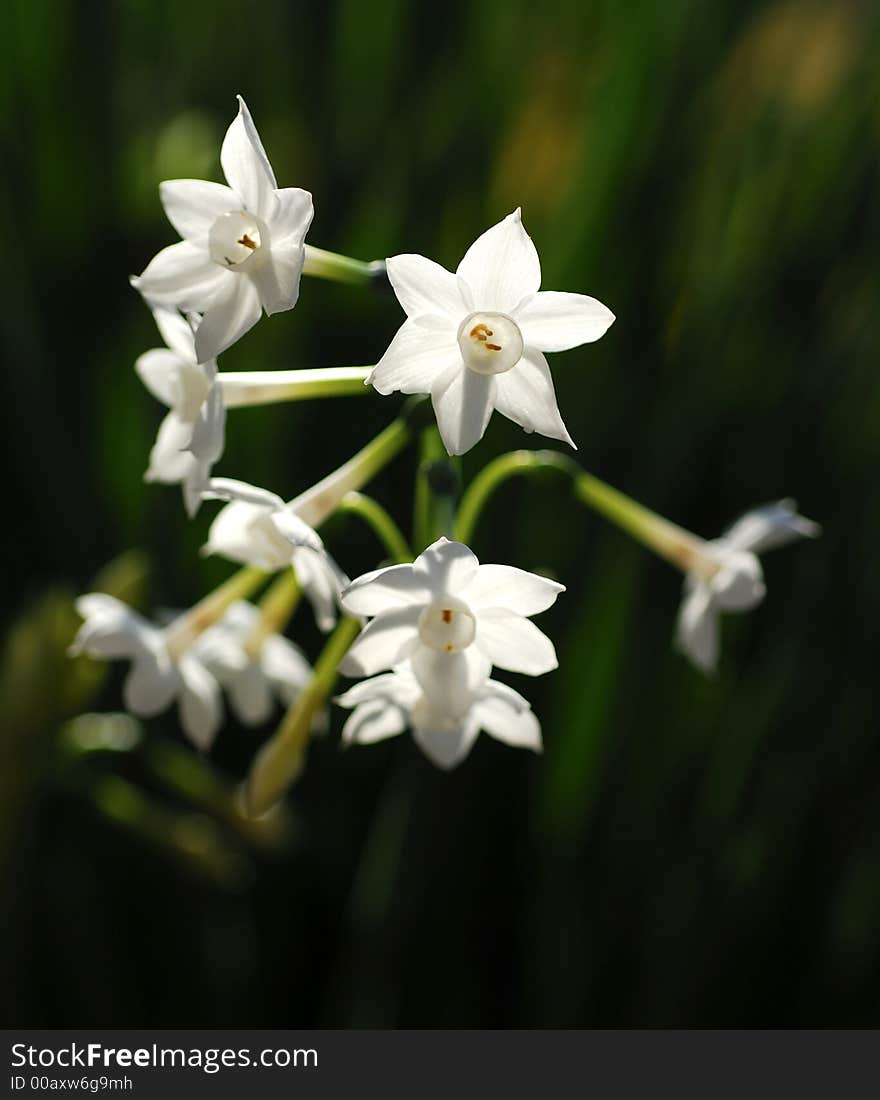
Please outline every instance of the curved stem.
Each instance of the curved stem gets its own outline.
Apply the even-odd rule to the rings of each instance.
[[[385,273],[385,264],[382,260],[367,262],[361,261],[306,244],[303,274],[351,284],[365,284]]]
[[[488,464],[471,483],[464,495],[459,510],[455,536],[461,541],[467,543],[472,536],[479,518],[495,491],[511,477],[524,474],[528,475],[551,469],[572,475],[579,467],[565,456],[551,451],[538,451],[518,450],[498,457]]]
[[[327,701],[336,681],[339,664],[361,629],[360,622],[350,617],[341,620],[327,642],[315,666],[311,680],[286,713],[276,732],[256,756],[242,791],[245,812],[252,817],[266,813],[280,799],[302,770],[306,749],[316,715]]]
[[[365,383],[372,367],[337,367],[271,371],[221,372],[216,376],[222,388],[225,407],[230,408],[315,398],[366,394],[373,391]]]
[[[166,628],[165,635],[167,649],[172,656],[179,656],[194,642],[199,635],[218,620],[232,603],[248,597],[266,578],[267,572],[252,566],[245,566],[234,574],[229,579],[176,619]]]
[[[370,526],[396,563],[412,562],[413,558],[412,551],[399,527],[385,508],[372,498],[356,491],[352,491],[347,494],[340,503],[338,511],[359,516]]]

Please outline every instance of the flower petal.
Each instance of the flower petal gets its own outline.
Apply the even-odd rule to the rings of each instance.
[[[450,540],[443,535],[417,557],[413,565],[415,575],[435,595],[456,595],[467,587],[476,576],[479,565],[479,561],[474,553],[463,543]]]
[[[734,549],[762,553],[782,546],[800,537],[815,538],[821,534],[821,527],[813,521],[797,514],[797,506],[794,500],[785,499],[750,510],[737,520],[723,535],[721,541]]]
[[[177,310],[159,306],[152,309],[153,317],[159,331],[168,348],[177,353],[181,360],[189,364],[195,364],[194,335],[192,325]]]
[[[420,327],[415,321],[407,320],[397,332],[390,345],[367,379],[367,383],[384,395],[399,391],[405,393],[429,393],[436,379],[455,364],[464,369],[456,337],[456,328],[450,323],[448,331],[439,333]]]
[[[246,275],[226,272],[231,278],[223,290],[210,304],[195,335],[196,356],[200,363],[213,359],[231,346],[256,324],[261,314],[260,298],[255,283]]]
[[[719,650],[719,612],[714,603],[709,585],[698,581],[684,596],[679,613],[676,630],[676,645],[691,661],[695,666],[705,672],[713,672],[717,665]]]
[[[274,633],[264,640],[260,653],[260,664],[264,673],[285,705],[292,703],[310,681],[312,674],[312,670],[305,656],[299,648],[285,637]]]
[[[496,667],[533,676],[541,675],[559,667],[553,643],[534,623],[513,612],[498,608],[482,610],[477,616],[476,644]]]
[[[540,724],[531,709],[518,710],[499,698],[487,698],[474,704],[473,715],[480,727],[495,739],[513,747],[528,748],[535,752],[542,752],[542,741]]]
[[[498,411],[528,432],[536,431],[542,435],[565,442],[576,448],[562,420],[558,407],[552,379],[546,359],[539,350],[527,346],[521,359],[511,370],[496,376],[497,386],[494,402]]]
[[[203,752],[209,749],[222,721],[222,699],[220,689],[215,679],[194,656],[188,653],[183,656],[178,663],[182,686],[179,701],[180,720],[185,733],[192,743]]]
[[[481,689],[487,680],[491,671],[491,661],[474,645],[460,652],[449,654],[433,650],[420,644],[411,655],[411,666],[431,710],[437,715],[456,720],[463,717],[472,703],[475,693]]]
[[[247,210],[270,223],[276,212],[275,192],[277,185],[274,174],[249,111],[242,97],[238,95],[239,113],[228,129],[222,145],[220,157],[223,171],[228,183],[241,198]]]
[[[282,249],[273,247],[265,262],[250,276],[257,290],[261,306],[268,315],[289,310],[295,306],[298,300],[305,249],[301,246]]]
[[[372,744],[404,732],[407,723],[406,712],[387,698],[376,698],[359,704],[346,721],[342,731],[342,741],[346,744],[358,743],[363,744]]]
[[[392,667],[407,657],[418,639],[417,628],[419,607],[403,607],[384,612],[368,623],[349,650],[339,667],[343,674],[349,676],[368,676]]]
[[[161,649],[153,653],[138,657],[133,663],[123,685],[123,697],[126,708],[130,713],[143,717],[151,717],[166,709],[178,692],[180,682],[177,670],[165,651]]]
[[[523,616],[530,616],[541,612],[552,606],[559,594],[565,591],[565,586],[549,579],[511,566],[491,564],[480,567],[461,593],[461,598],[474,610],[493,607],[505,608]]]
[[[611,311],[596,299],[576,293],[556,292],[539,292],[516,311],[515,320],[520,329],[525,343],[544,352],[560,351],[598,340],[607,330],[615,319]]]
[[[712,579],[710,583],[714,600],[720,608],[730,611],[739,611],[748,610],[759,604],[766,594],[761,565],[756,555],[748,551],[728,551],[723,556],[721,569]]]
[[[290,566],[293,550],[291,544],[281,535],[272,520],[271,513],[264,507],[236,500],[222,508],[209,528],[208,539],[202,551],[204,555],[218,554],[234,561],[255,566],[270,572]]]
[[[413,727],[413,738],[434,765],[444,770],[450,770],[459,764],[469,753],[479,733],[479,725],[472,715],[468,715],[460,725],[451,728],[443,727],[436,729],[419,726]]]
[[[169,407],[179,404],[181,396],[180,373],[186,365],[177,353],[167,348],[156,348],[148,351],[139,356],[134,365],[139,378],[151,395]]]
[[[373,616],[391,608],[407,606],[416,603],[424,603],[428,596],[429,589],[424,577],[416,573],[412,564],[401,564],[372,571],[357,578],[341,594],[341,603],[345,610],[354,615]]]
[[[443,316],[456,328],[469,311],[460,291],[457,276],[433,261],[417,254],[403,254],[386,259],[386,269],[389,280],[401,305],[410,318],[435,315]]]
[[[468,250],[458,267],[457,273],[466,283],[472,294],[474,309],[482,311],[497,311],[510,314],[524,299],[538,292],[541,278],[540,263],[534,244],[522,226],[520,208],[481,235]]]
[[[216,219],[227,213],[240,210],[241,204],[235,193],[226,186],[212,182],[190,179],[163,181],[159,186],[160,196],[168,220],[183,239],[190,241],[203,249],[207,249],[210,230]]]
[[[325,633],[332,629],[336,622],[340,590],[348,583],[348,579],[335,562],[323,549],[317,550],[307,546],[301,546],[294,549],[293,556],[293,566],[299,583],[305,595],[311,604],[319,629]]]
[[[403,673],[399,670],[387,672],[355,684],[334,700],[339,705],[350,708],[371,700],[380,699],[393,702],[407,710],[422,696],[422,691],[411,672]],[[409,665],[401,666],[408,670]]]
[[[273,710],[273,701],[269,682],[262,669],[254,663],[248,663],[244,668],[228,678],[226,687],[232,709],[241,723],[248,726],[260,725],[268,719]]]
[[[449,455],[463,455],[483,437],[495,405],[497,376],[482,375],[470,370],[458,361],[453,364],[435,379],[431,387],[431,396],[439,430]]]
[[[147,299],[149,304],[202,312],[209,309],[222,290],[235,275],[213,262],[207,252],[186,241],[162,249],[150,262],[142,274],[131,279],[132,285]]]
[[[279,189],[275,193],[275,209],[268,223],[270,230],[270,242],[273,253],[277,250],[283,251],[294,250],[302,254],[304,240],[314,216],[314,209],[312,196],[309,192],[297,187]],[[299,262],[301,269],[303,260],[301,255]]]
[[[195,457],[188,451],[193,431],[192,423],[181,419],[173,409],[164,418],[159,428],[156,439],[150,453],[148,468],[144,475],[144,481],[173,484],[183,481],[192,474],[197,463]]]

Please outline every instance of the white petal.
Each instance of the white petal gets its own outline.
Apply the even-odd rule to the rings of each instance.
[[[314,214],[312,194],[300,188],[292,187],[277,190],[275,194],[275,210],[269,222],[271,245],[273,255],[277,250],[302,253],[304,240],[312,221]],[[301,255],[299,262],[301,270],[303,260]]]
[[[412,564],[401,564],[376,570],[361,576],[352,582],[341,594],[341,604],[352,615],[373,616],[391,608],[426,602],[429,590],[425,577],[416,573]]]
[[[449,540],[443,535],[418,556],[413,565],[416,577],[420,577],[429,590],[437,595],[456,595],[472,582],[480,564],[476,556],[465,544]]]
[[[222,720],[222,699],[219,686],[214,678],[192,654],[185,654],[177,664],[183,684],[179,700],[180,720],[186,735],[197,748],[205,752],[212,744]]]
[[[216,219],[227,213],[240,210],[241,204],[235,193],[223,185],[201,180],[183,179],[162,182],[159,187],[161,200],[167,217],[180,236],[206,250],[210,231]]]
[[[249,663],[245,668],[229,678],[226,686],[232,709],[241,723],[250,726],[260,725],[268,719],[273,710],[273,701],[268,680],[258,665]]]
[[[748,610],[759,604],[766,594],[761,565],[756,555],[747,551],[728,551],[723,555],[722,568],[712,579],[710,583],[714,600],[720,608],[730,611],[739,611]]]
[[[575,446],[562,420],[558,407],[550,370],[544,355],[536,349],[526,346],[521,360],[510,370],[498,376],[494,403],[497,410],[529,432],[535,431],[550,438],[557,439]]]
[[[201,506],[205,493],[209,486],[211,468],[210,464],[194,458],[192,467],[181,483],[184,505],[189,518],[194,518]]]
[[[368,676],[392,667],[407,657],[418,640],[417,627],[419,607],[404,607],[385,612],[368,623],[351,647],[339,667],[342,674],[350,676]]]
[[[208,540],[202,552],[206,554],[218,554],[234,561],[255,566],[270,572],[290,566],[292,555],[292,545],[280,534],[272,520],[271,514],[266,508],[237,500],[220,510],[209,529]]]
[[[168,348],[177,353],[182,360],[190,364],[195,364],[194,336],[192,326],[177,310],[159,306],[152,309],[153,317],[159,331]]]
[[[194,457],[188,450],[193,432],[193,424],[180,418],[172,409],[162,421],[153,447],[150,453],[149,466],[144,476],[147,481],[168,484],[181,482],[191,475],[197,463]]]
[[[132,284],[151,304],[201,312],[208,309],[230,280],[237,277],[211,260],[208,252],[184,241],[164,248],[154,257],[141,275],[131,279]]]
[[[401,708],[389,700],[378,698],[359,704],[343,725],[342,736],[343,743],[371,744],[402,733],[406,727],[406,714]]]
[[[71,654],[85,653],[96,659],[130,658],[152,653],[155,647],[158,631],[128,606],[115,598],[103,593],[91,593],[77,598],[75,605],[78,614],[85,620],[70,647]]]
[[[225,272],[231,278],[221,293],[210,304],[195,335],[196,356],[200,363],[215,358],[231,346],[256,324],[261,314],[260,299],[254,282],[247,275]]]
[[[180,398],[180,386],[179,375],[184,363],[176,352],[166,348],[162,349],[157,348],[148,351],[139,356],[135,363],[136,373],[148,391],[163,404],[170,407],[176,405]]]
[[[607,330],[615,319],[611,311],[596,299],[581,294],[560,292],[540,292],[516,311],[515,319],[520,328],[525,343],[544,352],[560,351],[598,340]]]
[[[482,375],[468,369],[460,362],[449,366],[431,385],[431,396],[438,427],[449,455],[463,455],[483,437],[495,405],[497,376]]]
[[[279,533],[293,545],[297,547],[304,547],[320,553],[324,550],[323,543],[313,528],[287,507],[283,506],[272,513],[272,519]]]
[[[151,717],[166,709],[178,692],[180,682],[177,670],[163,649],[152,654],[141,656],[133,662],[131,669],[123,684],[123,697],[127,711],[141,717]]]
[[[281,497],[270,491],[237,479],[227,478],[213,478],[211,482],[210,491],[218,499],[224,499],[232,501],[239,501],[259,507],[271,515],[276,511],[284,510],[286,504]]]
[[[477,614],[476,644],[497,667],[534,676],[541,675],[558,667],[555,649],[551,640],[531,621],[505,609],[486,609]]]
[[[469,753],[478,735],[479,726],[472,716],[468,716],[461,725],[453,728],[445,728],[433,729],[421,727],[413,727],[413,738],[432,763],[444,770],[450,770],[459,764]]]
[[[293,553],[293,566],[298,581],[306,597],[310,601],[318,628],[326,633],[334,627],[337,617],[337,606],[341,589],[348,583],[348,579],[342,572],[330,556],[323,550],[317,551],[308,547],[297,547]]]
[[[509,314],[527,297],[535,294],[539,290],[541,276],[539,259],[533,243],[521,224],[521,213],[518,209],[483,234],[469,247],[456,272],[466,283],[472,294],[474,310],[495,311]]]
[[[262,266],[252,273],[251,278],[257,290],[261,306],[268,315],[289,310],[295,306],[298,299],[305,250],[301,246],[297,248],[277,249],[273,246],[270,253]]]
[[[474,704],[473,714],[481,727],[494,738],[513,747],[527,748],[537,752],[542,752],[542,742],[540,724],[531,709],[521,710],[515,708],[498,698],[489,698]]]
[[[221,165],[228,183],[241,198],[247,210],[270,223],[275,213],[275,192],[277,185],[274,174],[249,111],[242,97],[238,95],[239,109],[237,117],[229,127],[221,149]]]
[[[408,394],[429,393],[435,380],[451,367],[458,365],[465,370],[456,338],[457,329],[451,322],[445,331],[428,330],[411,320],[407,320],[400,328],[386,351],[367,379],[367,383],[371,385],[380,393],[386,395],[397,391]]]
[[[552,606],[559,594],[565,591],[565,586],[549,579],[511,566],[491,564],[480,567],[461,593],[461,598],[474,610],[493,607],[504,608],[524,616],[530,616],[541,612]]]
[[[397,297],[408,316],[412,318],[434,315],[445,317],[456,329],[469,310],[459,289],[458,277],[431,260],[417,254],[404,254],[386,259],[387,275]]]
[[[713,671],[717,665],[719,650],[719,612],[713,601],[711,590],[706,583],[697,583],[684,597],[680,608],[676,631],[676,646],[699,668],[705,672]]]
[[[475,694],[483,687],[491,671],[491,661],[474,645],[461,652],[449,654],[435,651],[420,644],[411,655],[411,667],[431,708],[436,714],[455,719],[462,717],[471,705]]]
[[[312,669],[302,651],[285,637],[276,634],[268,637],[264,640],[260,653],[260,663],[263,671],[283,702],[288,705],[296,698],[310,681],[312,674]]]
[[[358,682],[334,700],[338,704],[344,707],[351,708],[371,700],[380,699],[393,702],[406,709],[413,705],[423,693],[412,675],[403,675],[398,671],[383,674]]]
[[[820,525],[798,514],[794,500],[786,499],[753,509],[737,520],[724,534],[721,540],[732,548],[760,553],[782,546],[800,537],[815,538],[821,534]]]
[[[221,384],[215,379],[208,389],[206,396],[199,408],[192,429],[192,434],[189,449],[200,462],[210,466],[219,461],[223,453],[225,441],[225,427],[226,413]]]

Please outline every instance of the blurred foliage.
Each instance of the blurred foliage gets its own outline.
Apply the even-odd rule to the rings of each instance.
[[[877,1024],[880,1020],[880,763],[875,696],[880,591],[878,486],[880,286],[880,9],[854,0],[588,2],[337,0],[333,3],[136,0],[12,2],[0,84],[5,250],[0,327],[7,420],[7,616],[0,737],[0,841],[8,1021],[20,1024],[437,1026]],[[755,613],[726,620],[722,671],[711,681],[697,675],[669,648],[680,578],[555,490],[513,483],[494,500],[474,541],[481,558],[552,570],[569,590],[541,622],[558,643],[561,670],[523,688],[543,721],[547,751],[537,760],[482,739],[459,772],[439,775],[405,741],[340,754],[337,728],[313,747],[308,771],[289,802],[298,816],[267,845],[237,819],[228,795],[259,740],[233,726],[220,737],[214,773],[183,747],[173,713],[151,722],[128,749],[102,744],[109,728],[62,725],[81,710],[118,708],[119,676],[62,656],[76,624],[69,597],[124,546],[141,546],[156,565],[145,606],[185,606],[229,571],[197,555],[211,515],[187,523],[177,491],[140,482],[160,413],[130,366],[158,337],[126,279],[174,236],[159,207],[156,183],[171,176],[218,177],[217,148],[239,92],[246,95],[281,183],[307,186],[317,198],[312,243],[367,258],[413,250],[454,266],[474,236],[519,204],[542,258],[545,286],[595,293],[619,318],[602,342],[553,357],[559,400],[584,465],[683,525],[710,537],[749,506],[790,494],[826,528],[824,539],[767,558],[768,599]],[[389,422],[397,401],[370,397],[233,413],[222,471],[292,495],[327,472]],[[401,317],[394,298],[309,281],[294,312],[265,321],[223,359],[227,369],[366,363],[380,356]],[[350,517],[327,526],[329,546],[352,576],[376,563],[371,537]],[[403,520],[410,518],[413,461],[402,458],[375,483],[376,497]],[[524,440],[497,416],[463,474]],[[303,616],[296,635],[313,654],[318,639]]]

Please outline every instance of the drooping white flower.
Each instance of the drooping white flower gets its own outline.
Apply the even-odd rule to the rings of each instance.
[[[194,341],[199,362],[205,362],[228,348],[256,323],[263,309],[268,315],[293,308],[297,301],[304,256],[304,240],[313,216],[312,195],[299,188],[279,188],[245,101],[239,96],[239,112],[226,134],[219,157],[228,186],[200,180],[172,180],[160,184],[160,194],[167,217],[183,240],[160,251],[133,284],[149,301],[185,311],[190,310],[205,314]]]
[[[207,750],[213,741],[222,719],[222,702],[219,684],[190,647],[178,655],[169,644],[169,630],[160,628],[148,622],[121,601],[102,593],[91,593],[78,598],[75,607],[84,620],[70,648],[71,655],[85,654],[99,660],[130,659],[131,667],[123,686],[123,698],[128,711],[140,717],[149,717],[164,711],[176,698],[182,727],[189,739],[201,750]]]
[[[683,600],[680,609],[676,634],[677,645],[696,666],[705,672],[714,671],[718,661],[721,611],[747,611],[762,601],[766,591],[761,567],[757,554],[781,546],[800,537],[816,538],[821,532],[819,525],[797,514],[795,501],[784,500],[751,510],[740,518],[719,539],[698,543],[685,579]]]
[[[378,392],[430,393],[442,437],[450,454],[463,454],[482,438],[494,408],[525,429],[574,445],[560,415],[545,352],[565,350],[600,338],[615,318],[598,300],[580,294],[540,291],[541,266],[534,244],[523,228],[519,209],[481,235],[469,248],[454,274],[421,255],[401,255],[387,259],[387,275],[408,317],[368,379]]]
[[[217,378],[217,366],[213,358],[199,365],[195,350],[193,324],[197,326],[198,318],[185,319],[175,310],[154,306],[153,316],[167,346],[149,350],[137,359],[135,368],[141,380],[152,395],[170,408],[159,429],[144,480],[171,484],[181,482],[187,512],[193,517],[197,511],[213,465],[222,456],[225,439],[225,408],[222,390]]]
[[[414,673],[435,711],[456,717],[466,709],[472,695],[488,678],[492,666],[529,675],[540,675],[558,667],[553,642],[527,618],[550,607],[565,587],[543,577],[506,565],[481,565],[468,546],[442,538],[426,549],[412,564],[395,565],[366,574],[352,582],[342,593],[341,604],[350,614],[371,617],[339,668],[347,676],[369,676],[410,659]]]
[[[194,645],[194,652],[227,692],[233,711],[244,725],[259,725],[271,715],[275,697],[285,706],[290,706],[310,680],[312,670],[301,650],[285,637],[277,633],[262,634],[260,609],[245,601],[238,601],[230,606],[219,621],[199,636]]]
[[[232,560],[268,571],[275,571],[293,566],[299,584],[312,605],[318,627],[327,632],[335,625],[339,594],[349,579],[327,552],[320,537],[276,494],[234,479],[213,478],[203,496],[207,499],[220,499],[232,502],[219,512],[209,532],[209,540],[203,548],[205,554],[220,554]]]
[[[407,661],[393,671],[359,682],[335,700],[341,706],[354,709],[343,728],[343,743],[372,744],[411,729],[415,741],[436,766],[448,770],[460,763],[469,752],[481,729],[505,744],[540,752],[542,747],[540,726],[527,700],[506,685],[490,679],[477,688],[460,714],[452,715],[433,707]]]

